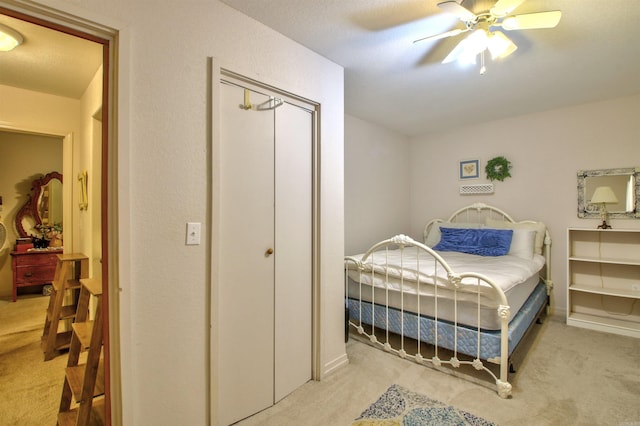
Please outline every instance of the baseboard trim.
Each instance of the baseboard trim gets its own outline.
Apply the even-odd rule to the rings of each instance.
[[[343,367],[349,364],[349,360],[347,354],[343,352],[343,354],[331,361],[327,363],[323,366],[322,378],[323,378],[333,373]]]

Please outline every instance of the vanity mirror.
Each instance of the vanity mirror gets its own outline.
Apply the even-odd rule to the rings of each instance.
[[[600,205],[592,203],[591,200],[596,189],[600,187],[610,187],[614,194],[618,202],[611,203],[607,203],[606,207],[607,213],[609,218],[640,218],[640,212],[638,208],[638,200],[640,197],[640,167],[634,167],[632,168],[626,168],[591,170],[580,170],[577,174],[578,200],[578,217],[585,218],[596,218],[601,216]]]
[[[16,228],[19,236],[24,238],[39,234],[38,226],[43,226],[48,227],[61,226],[62,222],[62,175],[57,172],[51,172],[44,176],[33,181],[32,186],[32,193],[25,204],[18,212],[16,216]]]

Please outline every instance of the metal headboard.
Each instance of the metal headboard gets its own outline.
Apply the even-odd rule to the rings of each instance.
[[[429,231],[434,224],[448,222],[480,223],[484,223],[487,218],[495,219],[499,219],[507,222],[523,224],[530,223],[539,223],[541,222],[531,220],[517,221],[512,218],[509,214],[499,208],[484,203],[478,202],[461,208],[450,215],[447,220],[439,219],[433,219],[426,224],[423,233],[423,241],[426,241]],[[542,277],[547,286],[547,292],[550,296],[553,283],[551,276],[551,238],[548,229],[546,229],[542,255],[545,257],[546,266],[544,269]]]

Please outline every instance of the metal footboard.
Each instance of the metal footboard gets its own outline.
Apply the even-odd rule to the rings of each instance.
[[[439,254],[427,246],[404,235],[398,235],[375,245],[365,253],[361,259],[349,256],[345,258],[345,287],[347,298],[349,294],[349,275],[355,273],[357,279],[351,278],[359,288],[357,297],[351,296],[357,307],[356,318],[349,318],[349,326],[365,337],[373,344],[400,357],[413,359],[416,363],[438,367],[447,365],[456,369],[467,364],[478,370],[486,372],[494,381],[498,394],[503,398],[510,396],[512,387],[508,380],[509,358],[509,341],[508,330],[510,311],[505,294],[498,285],[485,275],[472,272],[455,273]],[[498,356],[483,360],[481,354],[482,341],[481,298],[490,300],[495,304],[500,324],[500,347]],[[477,323],[469,334],[469,327],[458,322],[458,310],[463,299],[467,305],[474,299],[477,309]],[[446,294],[446,304],[453,306],[453,318],[445,321],[439,317],[438,303],[444,303]],[[415,271],[420,271],[420,262],[434,263],[432,277],[414,276]],[[469,345],[469,336],[474,334],[476,339],[474,353],[459,351],[462,337]],[[421,306],[422,290],[428,288],[433,301],[428,311]],[[417,264],[405,265],[405,254],[407,250],[414,250],[424,255],[415,257]],[[417,309],[407,310],[405,294],[416,292]],[[400,256],[400,267],[388,268],[390,252]],[[400,297],[399,306],[391,307],[389,303],[391,291],[399,292]],[[405,338],[416,340],[417,347],[409,349],[405,346]],[[488,367],[488,362],[500,365],[497,375]],[[423,356],[425,346],[433,346],[432,356]],[[368,288],[362,284],[365,278],[372,283],[369,295]],[[449,353],[453,353],[447,360],[440,357],[447,357]],[[414,349],[416,353],[407,353]]]

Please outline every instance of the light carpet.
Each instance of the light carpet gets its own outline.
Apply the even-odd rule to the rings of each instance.
[[[493,426],[493,423],[468,412],[456,408],[394,384],[374,403],[370,406],[350,425],[353,426],[416,426],[421,425],[458,426]]]
[[[32,426],[55,425],[62,388],[67,360],[65,353],[49,361],[44,361],[40,343],[46,310],[49,298],[41,296],[22,296],[15,302],[6,302],[0,299],[0,426]]]

